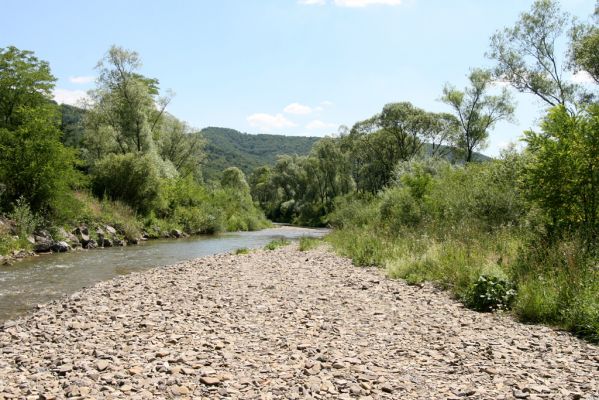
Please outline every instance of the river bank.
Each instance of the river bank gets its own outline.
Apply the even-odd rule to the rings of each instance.
[[[122,398],[186,397],[229,398],[507,398],[592,399],[599,395],[599,349],[570,335],[541,326],[526,326],[500,314],[483,314],[470,311],[429,285],[408,287],[403,281],[387,280],[380,270],[355,268],[350,261],[320,249],[305,253],[292,246],[270,251],[257,251],[242,255],[215,255],[113,279],[43,306],[26,317],[4,323],[0,331],[0,398],[61,398],[65,397]]]

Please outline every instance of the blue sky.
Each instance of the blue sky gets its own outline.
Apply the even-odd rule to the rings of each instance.
[[[445,82],[464,87],[470,68],[492,65],[484,56],[488,48],[490,35],[496,30],[513,24],[521,12],[530,9],[531,0],[297,0],[47,1],[19,0],[4,3],[0,25],[0,47],[11,45],[34,51],[38,57],[48,61],[57,80],[57,100],[73,103],[93,86],[94,67],[111,45],[116,44],[139,53],[144,63],[141,73],[159,79],[162,90],[171,89],[176,93],[168,111],[196,127],[223,126],[251,133],[322,136],[336,132],[339,125],[348,125],[371,116],[389,102],[407,101],[431,111],[450,111],[439,99]],[[492,132],[487,154],[496,155],[502,147],[518,138],[523,130],[533,127],[541,112],[541,105],[533,97],[518,95],[517,123],[502,123]],[[562,0],[562,7],[585,21],[593,11],[596,0]]]

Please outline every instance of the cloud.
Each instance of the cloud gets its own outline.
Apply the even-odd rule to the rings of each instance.
[[[62,104],[77,105],[83,100],[87,99],[88,97],[85,91],[81,90],[76,90],[62,89],[58,88],[54,90],[54,99],[57,103]]]
[[[324,101],[323,101],[319,104],[323,107],[331,107],[335,104],[333,102],[326,100]]]
[[[312,121],[305,126],[309,130],[316,130],[329,129],[336,128],[338,124],[331,123],[327,123],[320,120],[314,120]]]
[[[581,84],[593,83],[595,82],[591,75],[587,72],[582,70],[576,73],[572,76],[572,80],[576,83]]]
[[[272,115],[264,113],[256,113],[247,117],[248,124],[253,127],[268,131],[274,129],[279,129],[293,127],[297,126],[296,124],[286,118],[281,114]]]
[[[285,107],[283,111],[286,113],[300,115],[305,115],[309,114],[314,110],[309,106],[303,105],[299,103],[295,103],[289,104],[289,105]]]
[[[402,4],[403,0],[332,0],[333,4],[337,6],[342,7],[360,8],[372,5],[380,5],[397,6]],[[327,0],[298,0],[298,3],[304,5],[322,5],[326,4]]]
[[[69,77],[69,81],[72,83],[77,84],[84,84],[93,82],[95,79],[95,77],[91,76],[72,76],[74,77]]]

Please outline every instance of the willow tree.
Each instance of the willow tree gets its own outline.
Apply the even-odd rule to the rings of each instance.
[[[129,152],[145,153],[154,148],[153,135],[160,126],[169,98],[159,96],[158,80],[145,77],[138,72],[142,64],[138,53],[126,50],[120,47],[112,46],[97,66],[99,73],[96,83],[97,87],[89,92],[90,101],[87,107],[89,111],[86,116],[86,143],[93,143],[97,146],[94,150],[100,156],[114,152],[125,154]],[[105,148],[99,148],[103,143]],[[97,136],[102,140],[95,140]]]
[[[449,84],[445,85],[441,100],[451,107],[459,122],[459,136],[457,142],[458,148],[464,152],[466,162],[471,162],[475,151],[484,147],[489,135],[489,130],[493,128],[498,121],[505,120],[512,120],[514,112],[514,105],[511,97],[506,88],[501,89],[500,95],[489,95],[493,80],[491,72],[480,69],[474,69],[469,76],[470,85],[462,91]]]
[[[496,32],[491,38],[491,48],[487,56],[497,62],[494,71],[495,79],[508,82],[516,89],[521,92],[534,94],[549,106],[563,105],[569,108],[573,108],[577,86],[567,79],[569,67],[568,62],[556,52],[560,43],[566,39],[564,34],[573,24],[573,20],[569,14],[562,11],[557,0],[538,0],[533,3],[530,11],[522,13],[515,25]]]

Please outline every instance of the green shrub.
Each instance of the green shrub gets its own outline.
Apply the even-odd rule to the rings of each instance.
[[[268,243],[264,248],[266,250],[274,250],[280,247],[283,247],[288,245],[291,243],[286,239],[275,239]]]
[[[95,163],[92,173],[92,187],[96,196],[101,197],[106,196],[114,200],[122,200],[139,212],[146,214],[160,205],[161,187],[161,179],[166,176],[163,166],[151,154],[126,153],[128,154],[111,154]]]
[[[13,205],[13,209],[9,216],[10,219],[14,220],[16,226],[17,234],[20,238],[25,238],[33,232],[41,223],[41,219],[32,212],[30,207],[26,200],[21,196]]]
[[[250,250],[248,248],[244,247],[243,248],[239,248],[235,250],[234,254],[238,255],[249,254],[250,252]]]
[[[300,238],[299,245],[299,250],[302,251],[308,251],[318,247],[322,242],[322,240],[317,238],[309,237],[304,236]]]
[[[510,309],[516,294],[515,286],[507,280],[492,276],[481,275],[477,281],[472,284],[466,294],[464,301],[467,306],[477,311],[490,312],[498,310],[506,310]]]
[[[382,224],[388,227],[393,231],[397,231],[404,226],[413,227],[419,224],[422,220],[422,214],[420,205],[408,190],[398,188],[394,188],[385,192],[382,197],[382,201],[380,207],[380,220]]]

